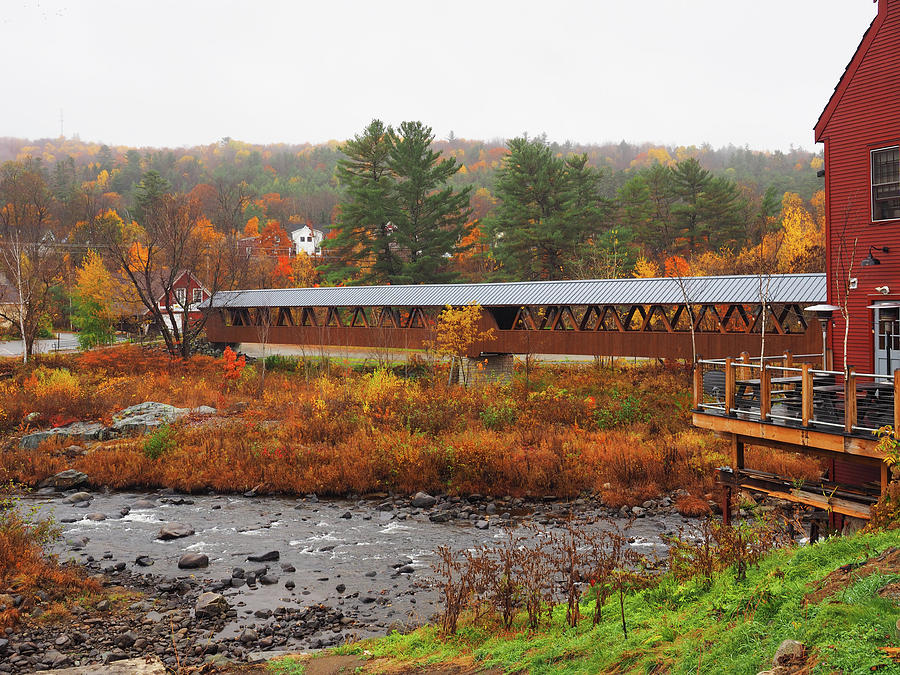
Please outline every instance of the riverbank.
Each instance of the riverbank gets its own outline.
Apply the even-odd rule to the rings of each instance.
[[[623,635],[618,602],[610,602],[597,626],[585,620],[576,629],[567,626],[565,607],[557,607],[550,628],[528,631],[519,622],[513,630],[501,630],[490,616],[474,622],[471,615],[455,636],[443,637],[436,626],[428,626],[405,635],[397,634],[340,648],[339,653],[367,659],[364,672],[439,672],[442,664],[460,669],[456,672],[527,672],[535,674],[649,672],[685,673],[738,673],[777,675],[818,672],[898,672],[900,648],[900,532],[891,531],[827,539],[816,544],[780,550],[767,555],[740,580],[731,568],[706,578],[679,581],[667,574],[652,588],[624,597],[624,613],[628,622],[628,637]],[[593,602],[582,602],[584,615],[592,614]]]
[[[29,672],[42,666],[55,667],[155,655],[167,666],[251,660],[264,653],[316,649],[423,626],[441,609],[432,569],[439,546],[466,548],[501,540],[507,529],[533,522],[547,532],[571,521],[584,529],[629,526],[629,546],[646,554],[665,555],[663,537],[693,523],[679,516],[668,498],[634,517],[586,499],[552,502],[480,497],[465,500],[420,494],[413,498],[383,495],[354,500],[322,500],[312,495],[300,498],[160,493],[86,492],[78,488],[57,493],[48,489],[29,496],[23,505],[40,517],[53,516],[63,530],[53,549],[61,561],[80,565],[105,592],[76,598],[67,604],[37,603],[26,612],[21,625],[7,635],[0,672]],[[206,616],[198,608],[205,593],[221,596],[219,609]],[[166,529],[173,538],[159,538]]]

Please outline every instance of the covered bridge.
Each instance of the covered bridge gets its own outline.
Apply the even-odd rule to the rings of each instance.
[[[206,328],[209,340],[218,343],[249,343],[385,349],[420,349],[434,337],[435,321],[444,307],[474,304],[482,306],[481,328],[494,328],[496,339],[473,345],[470,358],[486,354],[553,354],[690,359],[692,355],[691,323],[698,355],[713,358],[746,351],[757,352],[765,325],[767,352],[821,353],[821,339],[817,323],[810,327],[802,307],[826,300],[826,286],[824,274],[795,274],[639,279],[634,278],[530,282],[422,285],[328,287],[250,290],[219,292],[201,306],[208,315]]]

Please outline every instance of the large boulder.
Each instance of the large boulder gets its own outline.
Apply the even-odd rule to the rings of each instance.
[[[174,523],[166,523],[160,530],[157,536],[158,539],[165,540],[169,540],[186,537],[194,534],[194,529],[186,524],[172,522]]]
[[[88,475],[80,471],[73,469],[67,469],[45,479],[39,485],[40,488],[51,487],[61,490],[66,490],[76,488],[87,484],[88,480]]]
[[[247,555],[247,560],[253,562],[261,562],[276,561],[280,559],[280,554],[278,550],[273,550],[262,553]]]
[[[213,618],[225,614],[229,608],[228,602],[224,596],[220,594],[211,592],[204,592],[199,597],[195,605],[195,616],[199,618]]]
[[[412,506],[416,508],[431,508],[437,503],[437,499],[435,497],[420,491],[414,495],[411,501]]]
[[[181,556],[178,562],[178,567],[181,569],[197,569],[207,567],[209,563],[209,557],[205,554],[192,552],[188,552]]]
[[[83,492],[77,492],[73,494],[66,497],[64,501],[71,504],[77,504],[85,502],[92,500],[93,497],[90,493],[81,491]]]
[[[144,434],[153,431],[162,425],[174,423],[184,416],[189,412],[187,409],[156,402],[145,402],[127,408],[114,415],[111,430],[117,434]]]
[[[80,441],[99,440],[104,437],[107,429],[104,425],[96,422],[76,422],[69,425],[27,434],[20,441],[20,448],[25,449],[35,449],[43,442],[56,437],[62,437],[72,441]]]

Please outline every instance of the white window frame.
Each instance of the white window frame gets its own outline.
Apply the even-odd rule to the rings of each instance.
[[[203,292],[201,288],[194,288],[192,291],[192,304],[197,304],[203,301]]]
[[[894,182],[874,184],[874,157],[876,153],[892,150],[897,150],[900,155],[900,145],[895,144],[878,148],[871,149],[869,166],[870,172],[870,200],[871,218],[873,223],[878,222],[887,222],[900,219],[900,217],[894,217],[877,219],[875,211],[876,200],[875,199],[875,187],[882,185],[888,185]]]
[[[181,306],[184,307],[186,303],[186,288],[182,287],[175,289],[176,303]]]

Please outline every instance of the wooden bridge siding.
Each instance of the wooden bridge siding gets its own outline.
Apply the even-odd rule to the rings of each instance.
[[[501,330],[494,328],[495,340],[474,344],[470,357],[476,357],[482,353],[590,355],[657,358],[692,359],[690,332],[635,331]],[[270,326],[266,343],[316,346],[351,347],[368,347],[374,349],[423,349],[426,342],[434,339],[434,331],[429,328],[306,326]],[[722,358],[745,351],[758,355],[760,347],[760,335],[751,333],[696,333],[697,355],[707,358]],[[805,333],[766,335],[766,352],[776,354],[789,350],[796,354],[812,354],[821,350],[821,336],[816,325]],[[206,331],[210,342],[227,343],[259,343],[259,333],[254,326],[226,326],[219,312],[211,312],[207,320]],[[482,329],[494,327],[494,323],[487,315],[481,325]]]

